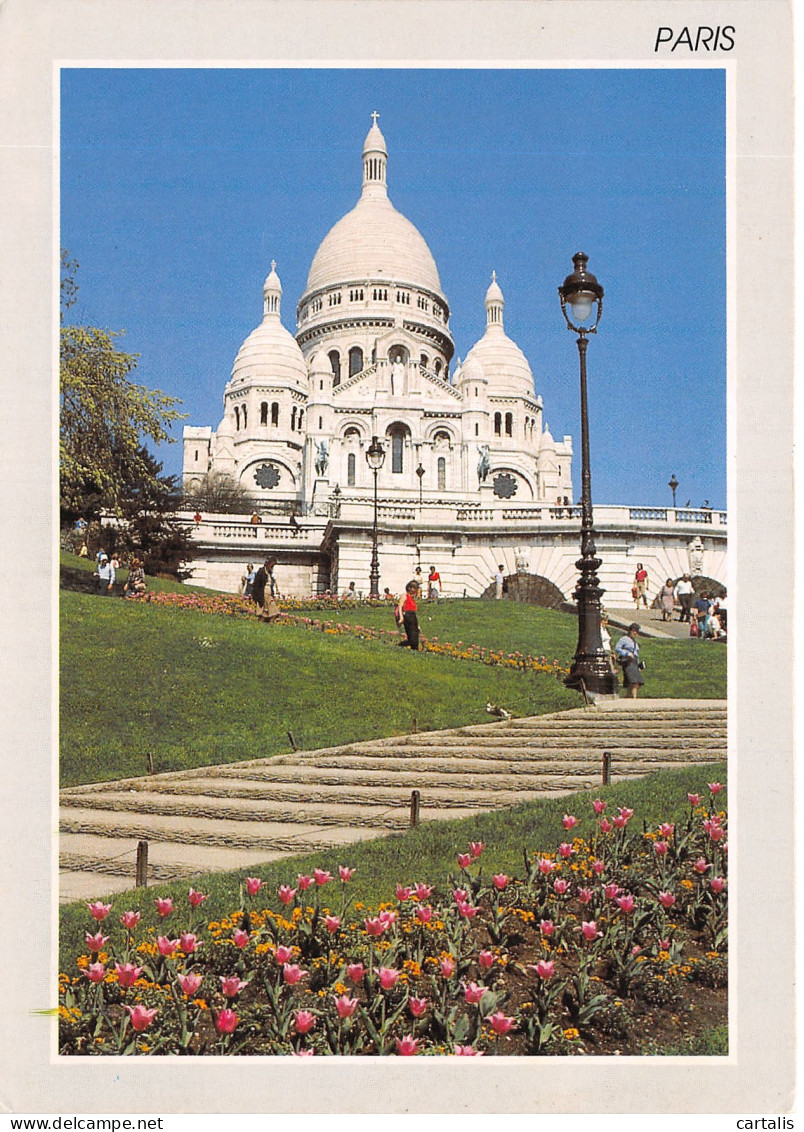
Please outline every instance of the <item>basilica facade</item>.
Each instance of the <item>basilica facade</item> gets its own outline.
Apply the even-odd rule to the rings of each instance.
[[[184,433],[184,486],[188,495],[198,491],[210,470],[229,476],[248,491],[258,511],[285,510],[289,504],[299,516],[323,510],[337,484],[342,497],[373,491],[373,476],[364,455],[375,435],[387,451],[377,487],[384,498],[471,501],[486,484],[496,498],[525,502],[570,503],[572,494],[570,437],[555,441],[544,423],[542,398],[536,393],[530,364],[504,330],[504,296],[494,274],[485,299],[485,332],[463,361],[455,362],[449,307],[432,254],[420,232],[390,202],[387,183],[388,149],[375,117],[362,149],[362,191],[355,207],[335,224],[317,250],[296,313],[295,337],[281,321],[282,288],[274,263],[263,287],[263,319],[239,349],[224,394],[224,415],[216,430],[188,427]]]

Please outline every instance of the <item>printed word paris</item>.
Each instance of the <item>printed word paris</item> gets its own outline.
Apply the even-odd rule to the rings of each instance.
[[[696,28],[685,26],[677,31],[671,27],[659,27],[654,47],[654,52],[659,52],[661,48],[668,49],[671,53],[678,49],[685,49],[690,52],[731,51],[734,46],[735,26],[727,25],[722,27],[700,26]]]

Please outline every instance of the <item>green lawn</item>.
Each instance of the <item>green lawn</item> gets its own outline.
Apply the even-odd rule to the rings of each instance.
[[[530,801],[513,808],[483,813],[462,820],[426,823],[404,832],[319,853],[295,856],[237,872],[209,874],[113,896],[116,913],[126,909],[140,909],[145,926],[158,924],[153,900],[157,896],[172,896],[184,922],[188,917],[187,894],[189,886],[210,895],[202,907],[205,920],[215,920],[241,907],[239,887],[245,875],[259,876],[264,882],[265,905],[278,910],[277,885],[294,882],[300,872],[310,873],[315,866],[337,873],[339,863],[357,868],[349,895],[375,909],[381,901],[394,899],[395,883],[422,881],[435,884],[441,893],[450,891],[457,873],[456,850],[464,850],[469,841],[484,841],[483,866],[484,877],[500,872],[523,875],[523,852],[554,852],[559,841],[565,839],[560,819],[568,812],[581,819],[572,836],[591,837],[596,830],[590,799],[599,797],[609,801],[609,813],[617,806],[629,806],[639,827],[653,828],[663,821],[682,824],[690,813],[686,792],[696,792],[708,799],[706,783],[716,780],[727,783],[725,763],[653,773],[647,777],[562,797]],[[62,971],[84,950],[84,933],[90,925],[85,903],[80,902],[61,907],[60,940]],[[104,924],[116,943],[123,933],[115,913]],[[103,879],[99,876],[97,897],[103,896]],[[721,794],[718,801],[726,808],[726,794]]]

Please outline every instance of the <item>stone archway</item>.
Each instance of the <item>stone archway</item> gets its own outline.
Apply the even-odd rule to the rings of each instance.
[[[560,609],[566,606],[567,600],[560,589],[549,579],[539,574],[508,574],[504,580],[503,599],[555,609]],[[492,582],[480,596],[484,599],[495,599],[495,586]]]

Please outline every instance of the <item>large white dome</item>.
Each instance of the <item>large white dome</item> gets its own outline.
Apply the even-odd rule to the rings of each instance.
[[[441,294],[441,284],[434,259],[424,239],[415,226],[392,205],[387,195],[387,149],[384,138],[375,121],[365,139],[363,150],[363,184],[361,196],[356,206],[335,224],[319,246],[308,274],[307,293],[341,283],[377,280],[417,286]]]

